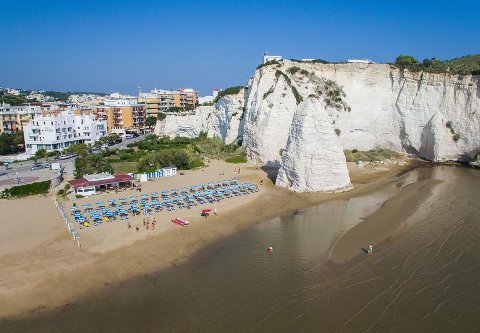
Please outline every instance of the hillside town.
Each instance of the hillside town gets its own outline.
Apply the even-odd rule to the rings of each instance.
[[[128,138],[150,132],[155,125],[156,121],[166,114],[190,112],[202,104],[211,104],[221,90],[216,88],[210,96],[200,97],[198,91],[190,88],[170,90],[156,88],[148,92],[139,92],[137,96],[128,95],[117,92],[108,95],[99,93],[64,93],[60,92],[24,90],[5,87],[0,87],[0,133],[16,133],[23,132],[24,142],[22,149],[24,157],[33,156],[38,150],[43,149],[49,152],[60,151],[79,143],[93,144],[103,136],[115,134],[122,138]]]

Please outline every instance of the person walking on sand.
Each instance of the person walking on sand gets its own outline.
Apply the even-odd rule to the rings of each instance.
[[[368,246],[368,253],[369,255],[373,254],[373,245],[371,242]]]
[[[217,209],[215,206],[214,211],[214,215],[217,216]]]
[[[144,228],[146,225],[146,220],[147,219],[143,218],[143,222]]]

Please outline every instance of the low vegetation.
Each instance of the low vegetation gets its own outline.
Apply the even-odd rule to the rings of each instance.
[[[0,103],[2,102],[9,105],[16,106],[24,104],[36,102],[34,100],[28,99],[25,96],[19,95],[18,96],[5,93],[5,92],[0,91]]]
[[[12,187],[13,188],[5,189],[2,193],[1,191],[0,197],[5,198],[18,198],[41,194],[45,194],[49,191],[51,182],[50,180],[46,181],[28,184],[16,186]]]
[[[280,65],[280,62],[276,60],[271,60],[273,61],[268,61],[265,63],[261,64],[256,68],[257,70],[267,66],[274,65]]]
[[[225,96],[228,95],[235,95],[239,93],[245,87],[241,86],[234,86],[225,89],[219,92],[217,96],[215,98],[213,102],[216,103],[217,103],[220,98]]]
[[[276,70],[275,75],[278,80],[279,77],[283,77],[288,85],[289,85],[295,97],[297,105],[301,103],[303,101],[303,97],[300,95],[295,86],[293,86],[290,77],[282,71],[280,70]]]
[[[351,150],[344,150],[344,152],[347,162],[370,161],[380,161],[393,158],[397,158],[401,155],[399,153],[392,150],[381,148],[374,149],[367,151],[359,151],[355,149]]]
[[[247,158],[246,153],[243,153],[229,157],[225,159],[225,162],[230,163],[236,164],[245,163],[247,162]]]
[[[294,67],[290,67],[287,71],[287,73],[288,73],[292,75],[293,75],[301,70],[301,68],[297,66],[292,66]]]
[[[134,173],[152,171],[165,167],[174,166],[181,170],[192,169],[198,168],[204,166],[204,158],[225,158],[238,155],[241,150],[239,144],[235,143],[228,145],[224,144],[222,140],[218,138],[208,138],[206,133],[202,133],[196,138],[177,137],[172,139],[167,137],[158,137],[154,135],[147,135],[144,140],[128,144],[128,149],[108,149],[95,153],[90,152],[87,150],[79,150],[79,155],[75,162],[75,177],[78,178],[86,174],[102,172],[129,173]]]
[[[411,71],[422,71],[434,73],[446,73],[466,75],[469,74],[480,75],[480,55],[469,55],[462,57],[444,61],[436,58],[425,59],[420,63],[415,57],[408,55],[401,55],[396,58],[395,65],[402,69],[406,68]]]

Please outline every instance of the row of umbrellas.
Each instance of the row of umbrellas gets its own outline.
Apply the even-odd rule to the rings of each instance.
[[[225,181],[213,182],[168,190],[161,191],[162,197],[160,201],[158,192],[153,192],[149,194],[142,194],[139,201],[138,196],[134,195],[130,196],[130,200],[125,197],[118,198],[118,205],[116,200],[112,199],[105,201],[111,204],[112,208],[104,206],[104,201],[98,201],[94,203],[98,206],[94,209],[90,203],[83,204],[84,209],[84,213],[81,212],[80,207],[75,204],[70,207],[72,214],[77,222],[83,222],[87,221],[87,214],[94,220],[100,220],[104,217],[111,217],[117,215],[125,216],[129,213],[138,213],[142,210],[165,207],[168,209],[174,209],[174,205],[180,208],[187,206],[196,205],[195,201],[201,204],[207,202],[219,201],[225,197],[229,197],[233,195],[241,195],[246,194],[251,191],[258,191],[257,185],[250,182],[245,182],[240,184],[232,183],[238,181],[234,177],[226,183]],[[205,185],[209,184],[214,185],[211,189],[205,189]],[[204,190],[193,190],[200,188]],[[214,186],[219,184],[220,187]]]

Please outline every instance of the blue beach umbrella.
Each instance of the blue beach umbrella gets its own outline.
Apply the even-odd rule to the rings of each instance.
[[[135,199],[138,197],[134,195],[133,195],[129,197],[131,198],[129,199]]]
[[[110,199],[109,198],[108,202],[112,203],[116,201],[114,199]]]

